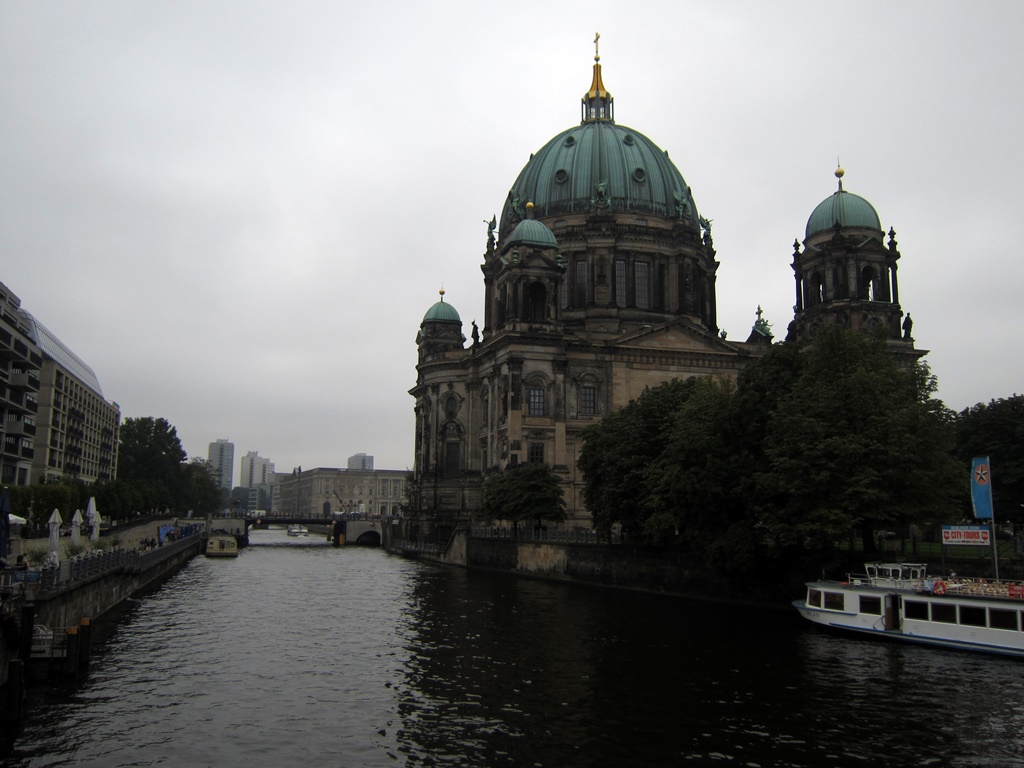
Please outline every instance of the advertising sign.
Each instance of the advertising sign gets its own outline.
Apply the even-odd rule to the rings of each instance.
[[[982,526],[942,526],[942,538],[944,544],[983,546],[988,546],[990,543],[990,532],[989,528]]]

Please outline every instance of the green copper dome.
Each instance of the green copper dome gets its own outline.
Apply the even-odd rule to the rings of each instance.
[[[506,242],[510,244],[517,244],[530,245],[543,248],[558,248],[557,240],[549,228],[539,221],[532,219],[524,219],[517,224],[510,237]]]
[[[443,291],[441,291],[441,300],[430,307],[424,316],[422,322],[439,321],[456,322],[461,323],[461,319],[456,309],[450,304],[444,302],[443,297]]]
[[[595,55],[592,85],[582,98],[582,123],[558,134],[532,156],[512,186],[502,212],[500,230],[503,236],[525,217],[525,207],[528,202],[534,203],[534,218],[541,219],[576,213],[584,213],[603,208],[614,214],[632,213],[680,220],[699,233],[699,218],[688,184],[666,153],[640,132],[614,122],[614,99],[603,85],[599,56]]]
[[[855,227],[881,230],[880,220],[873,206],[862,197],[845,191],[842,187],[843,172],[841,168],[834,174],[840,179],[838,191],[823,201],[815,208],[807,222],[805,234],[808,238],[815,234],[832,230],[837,222],[842,227]]]
[[[605,120],[584,122],[557,135],[534,155],[520,173],[511,190],[502,212],[501,230],[505,231],[522,217],[525,203],[533,202],[535,217],[542,218],[593,210],[598,199],[604,195],[612,213],[626,212],[672,218],[686,217],[696,231],[699,226],[697,212],[690,190],[683,177],[664,151],[638,131]]]

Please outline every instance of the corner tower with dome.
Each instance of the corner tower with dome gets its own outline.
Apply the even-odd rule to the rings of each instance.
[[[406,537],[442,541],[457,524],[479,519],[484,479],[522,461],[552,465],[563,485],[570,526],[591,526],[576,465],[582,430],[639,396],[645,389],[676,378],[712,375],[731,379],[772,344],[771,327],[760,311],[745,343],[727,340],[717,327],[716,276],[718,264],[709,220],[700,215],[691,189],[669,155],[641,132],[615,122],[613,97],[604,86],[600,58],[595,54],[591,86],[583,96],[581,122],[556,135],[532,155],[508,191],[500,216],[490,220],[482,266],[485,299],[482,329],[473,321],[468,347],[460,315],[444,295],[425,313],[418,333],[417,384],[409,391],[415,400],[415,462]],[[895,241],[885,244],[877,215],[866,200],[841,190],[816,208],[808,222],[803,250],[798,242],[793,262],[797,283],[797,304],[788,337],[795,341],[811,339],[822,322],[842,322],[858,328],[885,326],[896,344],[913,355],[913,343],[897,302]]]
[[[824,324],[837,324],[860,331],[886,333],[891,350],[906,363],[919,358],[927,352],[914,348],[911,315],[904,315],[899,303],[898,266],[899,254],[894,229],[889,229],[887,241],[875,208],[864,198],[843,189],[843,168],[837,168],[838,190],[815,207],[807,222],[802,251],[799,241],[794,242],[793,267],[796,293],[793,319],[790,323],[786,341],[810,343]]]

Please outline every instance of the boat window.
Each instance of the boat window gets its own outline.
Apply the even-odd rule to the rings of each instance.
[[[842,611],[845,610],[844,593],[840,592],[824,592],[824,605],[825,609]]]
[[[962,605],[960,608],[960,623],[963,625],[986,627],[986,610],[984,607],[972,606],[966,606]]]
[[[820,608],[822,604],[820,591],[815,589],[809,589],[808,592],[807,605]]]
[[[864,614],[881,615],[881,598],[861,595],[860,600],[859,613]]]
[[[953,624],[957,623],[957,613],[955,604],[931,603],[931,621],[936,622],[949,623]]]
[[[1018,611],[1005,609],[989,608],[989,625],[991,628],[1007,630],[1018,630]]]
[[[904,603],[905,608],[904,610],[906,619],[928,620],[929,615],[928,610],[928,606],[927,602],[907,600]]]

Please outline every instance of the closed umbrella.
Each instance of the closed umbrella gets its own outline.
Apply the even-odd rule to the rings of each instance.
[[[101,520],[101,517],[98,511],[94,497],[90,497],[87,506],[86,516],[92,527],[90,539],[94,542],[98,540]]]
[[[76,511],[72,519],[71,537],[72,545],[77,547],[81,545],[81,532],[80,528],[84,520],[81,510],[76,510]]]
[[[54,509],[48,521],[49,531],[49,552],[54,555],[58,552],[59,544],[59,530],[63,520],[58,510]]]

